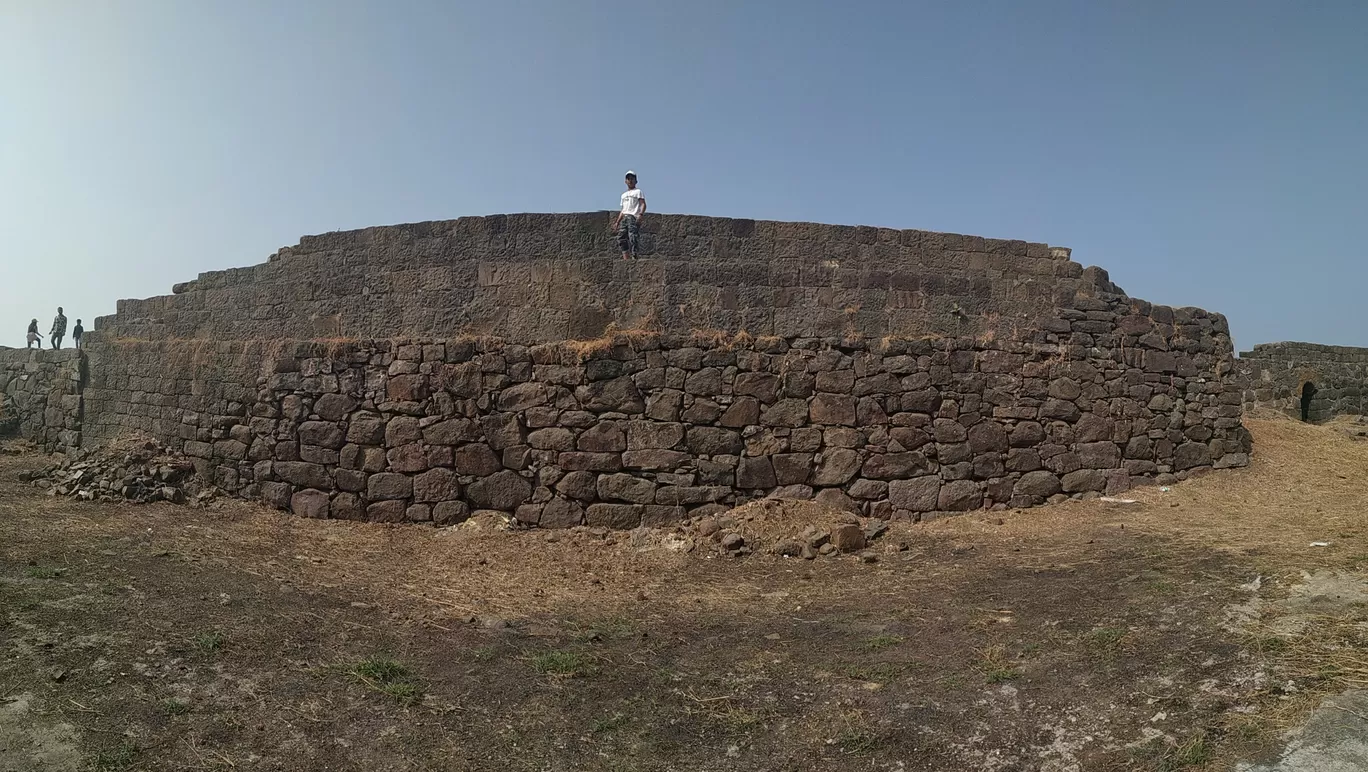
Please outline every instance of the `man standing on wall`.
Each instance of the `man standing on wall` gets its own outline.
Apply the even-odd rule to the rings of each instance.
[[[50,333],[50,341],[52,349],[60,349],[62,340],[65,336],[67,324],[67,319],[64,315],[62,307],[58,307]]]
[[[646,210],[646,200],[643,193],[637,186],[637,175],[629,170],[625,176],[626,190],[621,197],[621,206],[614,227],[618,234],[619,245],[622,251],[622,259],[627,260],[635,257],[638,251],[640,222]]]
[[[72,332],[74,345],[79,350],[82,346],[82,339],[84,331],[82,320],[78,318]]]

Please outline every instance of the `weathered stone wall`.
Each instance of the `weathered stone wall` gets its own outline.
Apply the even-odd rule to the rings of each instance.
[[[1247,463],[1250,439],[1240,423],[1239,387],[1214,375],[1229,351],[1174,352],[1174,340],[1210,341],[1221,320],[1199,312],[1146,307],[1147,315],[1118,299],[1083,303],[1076,325],[1105,306],[1127,313],[1113,353],[1091,346],[968,339],[864,340],[635,335],[605,341],[520,345],[493,339],[340,342],[123,344],[119,355],[99,364],[90,393],[93,437],[133,428],[170,439],[195,459],[201,473],[228,489],[305,515],[386,521],[458,521],[474,509],[499,509],[547,527],[587,523],[623,527],[677,520],[699,510],[766,495],[819,499],[876,516],[905,518],[998,505],[1029,506],[1065,494],[1117,493],[1136,483]],[[216,376],[205,378],[204,363],[216,363]]]
[[[645,255],[627,263],[617,258],[604,213],[473,218],[308,237],[259,266],[202,275],[167,297],[124,302],[90,334],[85,438],[90,445],[137,431],[170,443],[195,459],[200,474],[229,490],[310,516],[453,522],[480,508],[499,509],[540,525],[657,523],[764,495],[816,498],[883,518],[1042,502],[1056,497],[1122,491],[1135,484],[1248,463],[1249,446],[1226,320],[1198,309],[1174,309],[1128,298],[1100,270],[1073,263],[1066,249],[951,234],[670,216],[649,217]]]
[[[52,452],[81,446],[83,363],[79,352],[73,349],[53,350],[0,348],[0,413],[0,421],[18,416],[18,435],[32,441]]]
[[[1241,353],[1237,366],[1239,378],[1244,388],[1244,403],[1248,408],[1261,407],[1277,410],[1297,418],[1303,418],[1302,399],[1305,387],[1310,384],[1306,420],[1323,421],[1338,415],[1368,415],[1368,349],[1292,342],[1257,344],[1252,351]]]
[[[622,261],[608,232],[609,213],[557,215],[532,214],[466,218],[310,236],[256,266],[207,273],[175,288],[176,295],[119,302],[118,314],[97,320],[97,329],[105,338],[251,340],[334,338],[449,337],[462,334],[490,335],[527,344],[599,337],[611,329],[714,330],[786,337],[976,335],[992,330],[1004,337],[1035,328],[1076,295],[1115,290],[1104,271],[1070,261],[1069,250],[1040,244],[920,231],[663,215],[646,217],[642,260]]]

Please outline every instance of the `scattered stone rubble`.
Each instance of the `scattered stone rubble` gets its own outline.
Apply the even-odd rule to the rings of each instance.
[[[1335,423],[1334,428],[1351,439],[1360,441],[1364,440],[1368,440],[1368,416],[1359,416],[1343,419]]]
[[[877,519],[864,518],[815,503],[766,499],[723,512],[689,519],[672,528],[638,528],[629,537],[635,546],[643,548],[662,547],[673,551],[711,553],[734,557],[763,553],[811,560],[821,556],[856,554],[865,562],[876,562],[877,556],[871,549],[888,531],[888,523]],[[889,540],[884,551],[893,552],[907,550],[907,544]]]
[[[19,480],[47,490],[48,495],[73,497],[85,501],[125,501],[144,503],[163,501],[179,504],[187,503],[201,505],[214,498],[216,492],[195,479],[193,464],[159,444],[149,441],[130,446],[113,447],[99,451],[73,451],[59,462],[40,470],[20,473]]]

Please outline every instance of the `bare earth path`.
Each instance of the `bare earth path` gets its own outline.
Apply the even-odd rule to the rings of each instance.
[[[1353,599],[1313,596],[1309,606],[1280,602],[1314,574],[1354,587],[1368,567],[1368,445],[1325,427],[1251,420],[1258,455],[1251,469],[1213,474],[1171,489],[1139,489],[1132,504],[1085,502],[1020,512],[983,513],[890,530],[874,564],[843,556],[808,561],[765,554],[736,559],[666,550],[657,537],[504,531],[485,523],[444,530],[301,520],[233,502],[212,510],[87,504],[47,496],[16,481],[17,472],[43,464],[38,456],[0,456],[0,772],[42,770],[1175,770],[1275,764],[1287,741],[1279,732],[1303,721],[1320,701],[1368,677],[1360,623],[1368,611]]]

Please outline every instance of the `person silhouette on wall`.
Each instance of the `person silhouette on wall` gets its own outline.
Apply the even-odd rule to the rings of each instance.
[[[78,350],[82,347],[82,339],[84,332],[82,320],[78,318],[72,331],[73,343]]]
[[[50,337],[51,349],[60,349],[62,340],[65,336],[67,323],[67,319],[64,315],[62,307],[58,307],[50,333]]]
[[[38,332],[38,322],[35,317],[30,323],[27,330],[26,339],[27,344],[26,347],[31,349],[36,342],[41,350],[42,345],[41,341],[42,337]]]
[[[622,259],[627,260],[635,257],[638,250],[640,224],[646,210],[646,200],[643,193],[637,186],[637,175],[629,169],[625,176],[626,190],[620,198],[620,209],[613,227],[617,231],[619,244],[622,251]]]

